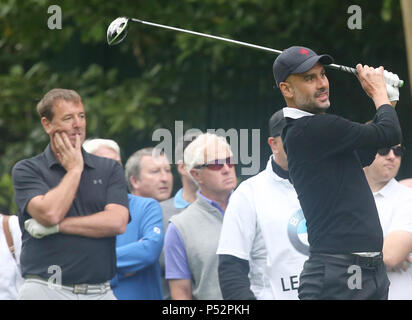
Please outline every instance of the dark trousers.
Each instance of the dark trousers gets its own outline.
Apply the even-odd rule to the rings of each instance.
[[[386,273],[386,269],[382,259],[380,260],[372,266],[361,263],[357,264],[346,259],[341,259],[331,255],[312,254],[304,264],[303,271],[301,272],[298,293],[299,299],[304,300],[383,300],[388,300],[389,280]]]

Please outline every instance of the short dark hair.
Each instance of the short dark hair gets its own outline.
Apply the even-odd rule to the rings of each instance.
[[[52,120],[54,115],[53,111],[53,107],[56,101],[60,100],[71,101],[75,103],[80,103],[81,99],[80,95],[74,90],[66,89],[55,88],[47,92],[37,105],[37,112],[39,113],[40,117],[44,117],[50,121]]]

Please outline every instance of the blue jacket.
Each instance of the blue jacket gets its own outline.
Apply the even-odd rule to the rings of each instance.
[[[153,199],[136,196],[129,194],[129,207],[131,218],[132,218],[124,234],[118,235],[116,240],[117,272],[115,278],[110,282],[115,295],[119,300],[159,300],[163,299],[161,283],[159,257],[163,246],[164,236],[161,207],[157,201]]]

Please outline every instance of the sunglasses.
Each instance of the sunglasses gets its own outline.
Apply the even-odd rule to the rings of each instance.
[[[216,171],[221,170],[224,166],[225,163],[229,168],[233,168],[234,166],[233,162],[232,164],[232,159],[233,158],[229,157],[225,159],[217,159],[213,161],[210,163],[208,163],[200,165],[193,167],[196,169],[200,169],[205,167],[211,170]]]
[[[396,146],[392,147],[382,148],[377,151],[378,154],[382,156],[385,156],[391,151],[389,150],[393,150],[395,156],[397,156],[401,157],[405,154],[406,150],[406,148],[402,146]]]

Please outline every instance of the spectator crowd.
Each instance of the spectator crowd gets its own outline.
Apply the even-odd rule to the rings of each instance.
[[[288,106],[275,112],[269,120],[268,150],[272,151],[263,171],[238,184],[234,150],[224,137],[209,133],[184,136],[175,147],[183,157],[174,161],[181,188],[173,194],[174,180],[171,161],[163,151],[154,146],[139,149],[123,162],[121,148],[114,140],[98,138],[86,139],[86,115],[81,97],[74,90],[54,89],[46,93],[37,106],[43,128],[51,140],[42,153],[29,159],[23,159],[13,167],[12,174],[18,214],[0,214],[0,299],[155,300],[169,299],[226,300],[275,300],[315,298],[369,299],[370,279],[376,276],[383,260],[385,277],[376,278],[383,289],[378,295],[390,299],[412,299],[412,191],[410,179],[396,180],[406,149],[401,140],[387,138],[391,123],[397,126],[393,102],[398,100],[380,79],[382,70],[358,66],[359,80],[376,105],[377,115],[370,123],[360,124],[321,115],[328,104],[329,89],[323,66],[333,61],[329,55],[317,55],[307,48],[293,46],[280,55],[274,65],[275,78]],[[344,250],[350,243],[341,243],[337,249],[333,242],[340,237],[340,230],[329,231],[329,227],[338,223],[354,234],[354,239],[362,239],[361,231],[371,226],[381,228],[362,244],[378,250]],[[337,293],[343,282],[332,283],[332,276],[341,277],[342,261],[350,259],[359,264],[364,279]],[[378,213],[371,221],[354,220],[352,225],[342,223],[348,219],[333,215],[345,205],[353,207],[358,204]],[[314,209],[309,206],[307,196],[321,184],[330,186],[329,191],[312,197]],[[327,204],[331,214],[323,223],[311,214],[317,210],[322,211]],[[329,135],[315,136],[325,121],[332,121]],[[326,185],[317,171],[329,172],[333,168],[341,168],[342,172],[334,171]],[[359,168],[352,177],[343,175],[355,162]],[[339,129],[351,126],[352,135],[339,136]],[[334,139],[338,142],[330,148],[322,148],[322,143]],[[317,243],[317,236],[331,237],[330,243]],[[340,204],[339,197],[352,197],[352,203]],[[323,271],[325,275],[323,292],[318,289]],[[339,192],[328,197],[339,179]],[[346,186],[356,183],[358,194]],[[326,267],[319,273],[319,263]],[[326,220],[330,225],[319,228]],[[299,149],[293,142],[300,140]]]

